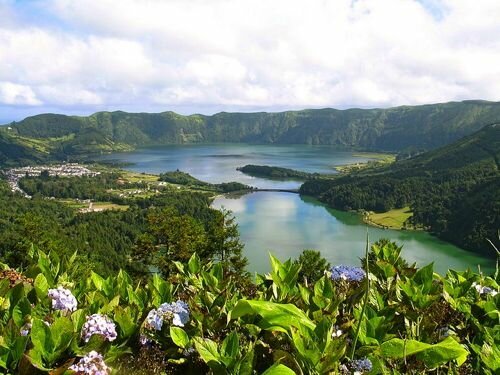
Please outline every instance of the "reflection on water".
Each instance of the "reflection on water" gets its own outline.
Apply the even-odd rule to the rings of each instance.
[[[328,146],[288,145],[257,145],[235,144],[220,144],[204,145],[197,144],[193,145],[174,145],[141,149],[130,152],[119,153],[102,156],[101,160],[114,160],[118,162],[134,162],[124,168],[140,172],[159,173],[178,169],[186,172],[203,181],[214,183],[236,181],[259,188],[276,188],[295,189],[300,186],[301,181],[285,180],[271,180],[249,176],[235,169],[248,164],[279,166],[308,172],[335,173],[334,166],[352,163],[360,163],[370,160],[365,157],[353,156],[352,152],[340,151]]]
[[[269,193],[259,192],[245,195],[237,199],[218,197],[212,205],[217,208],[224,207],[234,212],[238,222],[242,240],[245,244],[245,254],[249,260],[251,271],[264,272],[269,271],[268,251],[283,260],[298,257],[303,249],[317,249],[333,264],[357,264],[364,253],[367,226],[363,224],[359,217],[355,214],[331,210],[312,198],[286,193]],[[384,230],[368,226],[370,241],[373,242],[381,238],[388,238],[403,246],[403,256],[411,263],[416,262],[419,266],[435,261],[435,271],[443,273],[449,268],[461,270],[480,264],[483,270],[491,270],[494,266],[491,260],[476,256],[423,232]]]
[[[366,228],[357,215],[329,209],[313,199],[289,193],[254,193],[243,196],[219,197],[213,202],[214,207],[224,206],[234,212],[240,227],[241,237],[245,245],[245,254],[249,258],[251,271],[264,272],[269,270],[267,251],[271,251],[281,259],[296,257],[306,248],[318,249],[332,263],[357,264],[365,249]],[[269,165],[295,169],[307,172],[334,173],[333,166],[366,161],[367,158],[354,157],[351,152],[339,151],[327,146],[218,144],[220,145],[180,145],[140,149],[132,152],[107,155],[103,159],[132,163],[125,168],[140,172],[158,173],[178,169],[189,173],[201,180],[215,183],[235,181],[261,188],[297,189],[301,182],[291,181],[270,180],[248,176],[235,169],[248,164]],[[392,231],[369,227],[371,241],[381,238],[389,238],[404,246],[403,254],[411,262],[416,262],[420,265],[435,261],[436,269],[441,272],[449,268],[461,269],[481,263],[483,269],[490,269],[494,267],[493,261],[475,256],[425,233]]]

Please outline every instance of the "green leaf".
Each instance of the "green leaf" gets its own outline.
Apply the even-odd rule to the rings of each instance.
[[[26,297],[22,297],[12,311],[12,318],[17,326],[19,327],[23,326],[26,322],[26,320],[27,316],[31,314],[31,305],[29,301]]]
[[[468,351],[461,345],[451,337],[447,337],[446,339],[439,343],[433,345],[413,340],[392,339],[383,343],[381,346],[381,350],[384,356],[392,358],[403,358],[408,356],[415,355],[427,365],[432,368],[455,359],[460,366],[467,359]]]
[[[120,336],[124,338],[130,337],[135,332],[138,327],[133,316],[131,309],[128,306],[124,308],[118,307],[114,315],[114,319],[118,324],[122,333]]]
[[[178,346],[182,348],[186,348],[189,343],[189,338],[187,334],[183,329],[179,327],[171,326],[170,329],[170,335],[172,339],[173,342]]]
[[[188,266],[189,270],[192,274],[196,274],[200,272],[201,268],[200,264],[200,260],[197,254],[195,252],[191,257],[188,262]]]
[[[262,375],[295,375],[295,372],[286,366],[282,364],[277,363],[272,366],[265,371]]]
[[[45,276],[41,273],[39,273],[35,279],[34,283],[34,287],[38,298],[40,300],[47,298],[47,297],[49,286],[48,282]]]
[[[95,287],[98,291],[102,291],[104,287],[104,283],[105,281],[103,277],[92,271],[91,274],[91,279]]]
[[[418,358],[423,361],[430,367],[435,367],[441,364],[447,363],[451,360],[456,360],[459,366],[463,364],[467,360],[468,352],[466,349],[451,337],[447,337],[446,339],[434,345],[430,348],[417,355],[417,359]]]
[[[65,317],[58,317],[53,323],[50,327],[51,336],[53,340],[54,344],[56,350],[62,351],[66,349],[70,344],[73,337],[73,323],[69,318]]]
[[[49,355],[54,350],[54,344],[51,335],[50,329],[42,320],[38,319],[33,319],[32,323],[31,336],[31,340],[36,350],[43,356]]]
[[[217,345],[215,342],[209,339],[203,339],[199,337],[194,337],[193,339],[196,349],[205,363],[209,364],[213,362],[220,364],[220,356],[218,352]]]
[[[294,305],[290,304],[281,304],[267,301],[247,300],[239,300],[228,316],[228,320],[235,319],[247,315],[259,315],[264,319],[266,324],[261,324],[260,326],[265,329],[275,329],[275,327],[280,327],[286,330],[290,330],[293,327],[300,328],[302,325],[314,330],[315,324],[306,316],[304,312],[299,309]]]
[[[237,333],[233,331],[225,338],[222,344],[221,350],[221,354],[228,357],[235,358],[236,358],[239,353],[239,337]]]

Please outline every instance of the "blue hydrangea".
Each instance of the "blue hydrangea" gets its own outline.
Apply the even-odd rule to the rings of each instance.
[[[81,358],[79,362],[69,367],[70,370],[74,371],[78,374],[87,375],[106,375],[110,374],[110,368],[106,365],[104,361],[103,356],[95,351],[91,351],[91,352]]]
[[[187,304],[183,301],[178,300],[177,302],[170,303],[165,303],[159,306],[158,311],[164,315],[169,313],[173,314],[172,320],[172,324],[176,326],[183,327],[189,320],[189,308]]]
[[[339,280],[354,281],[359,282],[363,280],[366,276],[366,272],[362,268],[358,267],[343,265],[339,265],[331,267],[331,280]]]
[[[145,328],[152,330],[160,331],[162,328],[165,321],[169,321],[172,325],[182,327],[189,321],[189,309],[188,305],[184,302],[179,300],[179,301],[171,303],[164,303],[156,309],[152,309],[148,314],[145,320],[144,324]]]
[[[71,292],[71,291],[60,286],[56,289],[48,289],[48,296],[52,301],[52,308],[56,310],[67,311],[71,312],[77,310],[77,301]]]
[[[156,309],[152,309],[148,314],[145,320],[145,325],[148,329],[160,331],[163,325],[163,317],[161,313]]]
[[[349,368],[355,373],[361,373],[361,374],[370,372],[371,371],[373,366],[372,365],[371,361],[367,358],[364,358],[355,360],[349,362]]]
[[[115,340],[117,337],[116,327],[114,323],[106,316],[99,314],[94,314],[90,316],[87,316],[86,321],[83,325],[81,335],[85,342],[89,341],[92,335],[96,334],[101,335],[110,342]]]
[[[494,297],[497,293],[497,291],[492,288],[485,286],[483,286],[474,282],[472,285],[480,295],[490,295]]]

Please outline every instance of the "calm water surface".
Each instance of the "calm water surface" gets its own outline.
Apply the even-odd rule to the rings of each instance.
[[[245,254],[250,261],[249,270],[262,273],[269,270],[268,251],[283,260],[300,255],[303,249],[317,249],[333,264],[358,264],[365,248],[366,226],[357,215],[330,209],[313,199],[289,193],[259,192],[235,197],[219,197],[212,203],[215,208],[224,207],[234,212],[238,223],[242,240],[245,244]],[[310,172],[335,173],[333,168],[338,165],[367,161],[366,157],[356,157],[350,152],[339,151],[327,146],[281,145],[214,144],[210,145],[194,145],[168,146],[140,149],[132,152],[107,155],[102,159],[131,163],[126,169],[142,172],[157,173],[178,169],[189,173],[198,179],[214,183],[236,181],[261,188],[299,188],[301,181],[277,181],[247,176],[236,170],[237,167],[252,164],[280,166]],[[384,230],[368,227],[371,242],[383,237],[394,240],[403,246],[403,254],[408,261],[423,265],[434,261],[436,270],[442,273],[449,268],[463,269],[480,265],[483,270],[493,270],[494,262],[465,251],[425,233]]]
[[[104,156],[102,160],[115,160],[119,162],[130,162],[134,164],[124,168],[136,171],[154,173],[160,173],[178,169],[188,173],[201,180],[213,183],[236,181],[260,188],[297,188],[301,185],[301,181],[278,181],[252,177],[239,172],[235,168],[250,164],[279,166],[309,172],[336,173],[333,167],[358,162],[366,162],[370,158],[353,156],[352,152],[339,151],[327,146],[287,145],[257,145],[235,144],[212,144],[210,145],[175,145],[141,149],[130,152],[113,154]]]

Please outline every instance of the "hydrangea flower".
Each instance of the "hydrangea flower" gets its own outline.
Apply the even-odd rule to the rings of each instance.
[[[85,342],[89,341],[92,335],[96,334],[101,335],[110,342],[116,339],[117,335],[116,328],[115,324],[106,316],[99,314],[94,314],[90,316],[87,316],[86,321],[83,325],[81,335]]]
[[[48,296],[52,301],[52,308],[56,310],[69,311],[71,312],[77,310],[77,301],[71,292],[71,291],[60,286],[56,289],[48,289]]]
[[[176,326],[183,327],[189,320],[189,308],[187,304],[183,301],[178,300],[178,301],[171,304],[165,303],[159,306],[158,311],[164,314],[169,314],[169,313],[173,314],[172,324]]]
[[[91,352],[81,358],[79,362],[69,367],[69,369],[74,371],[78,374],[99,375],[106,375],[110,374],[110,368],[106,365],[104,361],[103,356],[95,351],[91,351]]]
[[[148,314],[145,320],[145,325],[148,329],[160,331],[162,327],[163,323],[163,317],[160,312],[156,309],[152,309]]]
[[[344,265],[340,265],[331,267],[331,280],[339,280],[354,281],[358,282],[363,280],[366,276],[366,272],[362,268]]]
[[[144,324],[147,329],[153,330],[160,331],[165,321],[171,321],[172,324],[176,326],[183,327],[189,320],[189,309],[188,305],[184,302],[179,300],[179,301],[171,303],[165,303],[161,305],[156,309],[152,309],[148,314],[145,320]]]
[[[32,324],[30,323],[26,323],[21,327],[20,332],[21,336],[28,336],[32,327]]]
[[[334,329],[332,333],[332,338],[336,338],[341,336],[343,334],[342,330],[338,329],[338,327],[334,327]]]
[[[195,356],[197,352],[195,348],[194,347],[190,347],[185,349],[184,349],[182,354],[186,357],[188,357]]]
[[[362,358],[364,359],[359,359],[349,362],[349,367],[354,373],[355,374],[360,374],[367,373],[371,371],[373,366],[370,360],[366,358]]]
[[[497,291],[492,288],[485,286],[483,286],[474,282],[472,285],[480,295],[484,294],[488,294],[492,296],[493,298],[497,293]]]
[[[143,334],[140,334],[139,339],[139,343],[143,346],[150,346],[153,342],[154,341],[147,336]]]

